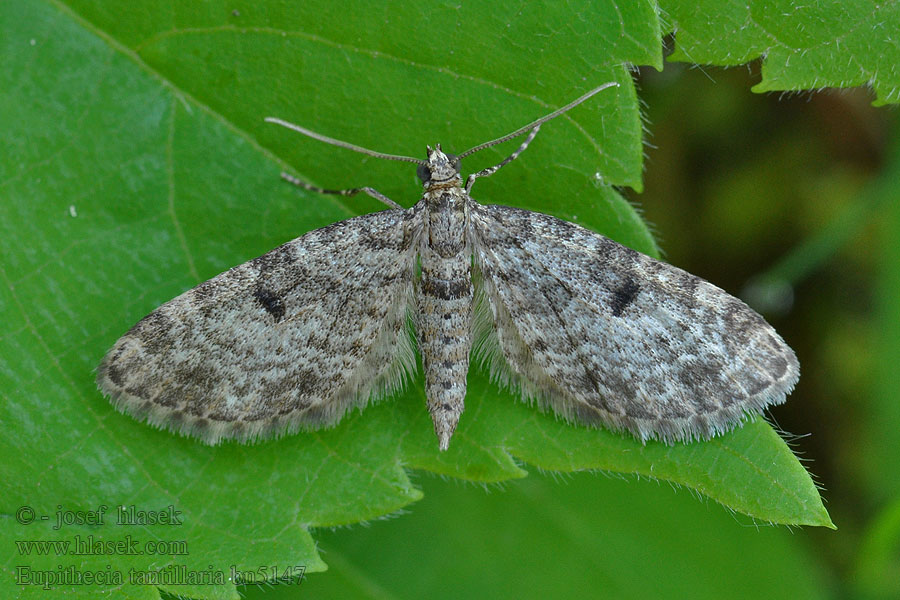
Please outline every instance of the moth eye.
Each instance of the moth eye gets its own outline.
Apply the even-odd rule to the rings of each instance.
[[[451,165],[457,173],[460,172],[461,166],[460,160],[457,155],[451,154],[446,154],[450,161]]]
[[[430,170],[426,164],[420,164],[417,168],[417,176],[423,184],[430,180],[431,175]]]

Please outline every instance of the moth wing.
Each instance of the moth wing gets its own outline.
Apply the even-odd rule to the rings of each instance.
[[[799,364],[792,350],[763,318],[738,299],[698,277],[630,249],[579,226],[551,216],[510,207],[474,205],[469,213],[476,265],[480,271],[482,316],[476,335],[483,361],[489,362],[494,378],[520,389],[524,399],[533,398],[565,418],[631,432],[642,440],[654,438],[666,441],[705,439],[730,429],[768,405],[782,403],[799,378]]]
[[[416,371],[415,356],[406,323],[414,271],[415,216],[411,211],[387,210],[343,221],[307,234],[201,284],[166,303],[140,321],[111,347],[98,368],[97,383],[118,409],[156,425],[214,443],[224,438],[249,440],[336,423],[351,406],[363,407],[371,395],[388,394],[402,387],[405,374]]]

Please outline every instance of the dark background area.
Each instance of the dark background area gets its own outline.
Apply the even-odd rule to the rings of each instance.
[[[770,410],[771,421],[788,435],[794,448],[821,487],[826,506],[840,531],[808,531],[821,557],[841,576],[851,576],[862,537],[894,482],[883,479],[892,473],[882,464],[894,446],[869,439],[872,422],[889,416],[876,414],[877,402],[870,398],[879,389],[880,361],[887,361],[878,338],[886,311],[896,308],[896,299],[888,307],[879,306],[885,242],[885,211],[894,211],[890,195],[870,193],[891,158],[889,144],[896,111],[871,106],[872,95],[865,89],[759,95],[748,91],[759,78],[759,62],[735,69],[704,68],[668,63],[663,73],[643,68],[638,77],[645,112],[647,135],[645,189],[642,194],[629,193],[654,228],[666,260],[711,281],[751,303],[770,321],[800,356],[801,380],[786,404]]]

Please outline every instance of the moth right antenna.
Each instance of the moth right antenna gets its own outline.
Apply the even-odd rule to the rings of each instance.
[[[486,148],[502,143],[520,136],[531,130],[537,129],[544,123],[564,113],[585,101],[601,91],[613,87],[619,87],[619,83],[615,82],[608,82],[590,91],[566,105],[540,118],[533,122],[518,129],[511,133],[491,141],[480,144],[458,155],[459,160]]]
[[[480,177],[488,177],[517,158],[528,146],[537,134],[542,124],[560,115],[588,99],[599,92],[612,86],[619,87],[617,82],[609,82],[594,89],[563,107],[515,131],[500,138],[476,146],[464,152],[457,157],[460,159],[488,147],[499,144],[529,132],[528,136],[517,149],[500,163],[469,175],[464,186],[465,191],[469,194],[475,180]]]

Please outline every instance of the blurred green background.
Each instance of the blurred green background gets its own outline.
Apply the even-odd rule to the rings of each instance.
[[[759,78],[759,62],[744,67],[725,70],[668,63],[663,73],[643,69],[640,78],[649,131],[645,193],[638,197],[648,220],[655,225],[668,259],[739,294],[762,311],[798,352],[802,367],[801,382],[786,405],[771,411],[775,423],[795,437],[791,443],[822,487],[826,505],[839,531],[805,530],[787,536],[793,544],[803,545],[830,576],[827,593],[838,596],[900,598],[900,538],[898,534],[898,460],[900,456],[900,257],[898,253],[900,181],[896,111],[873,108],[871,94],[865,89],[761,95],[745,93]]]

